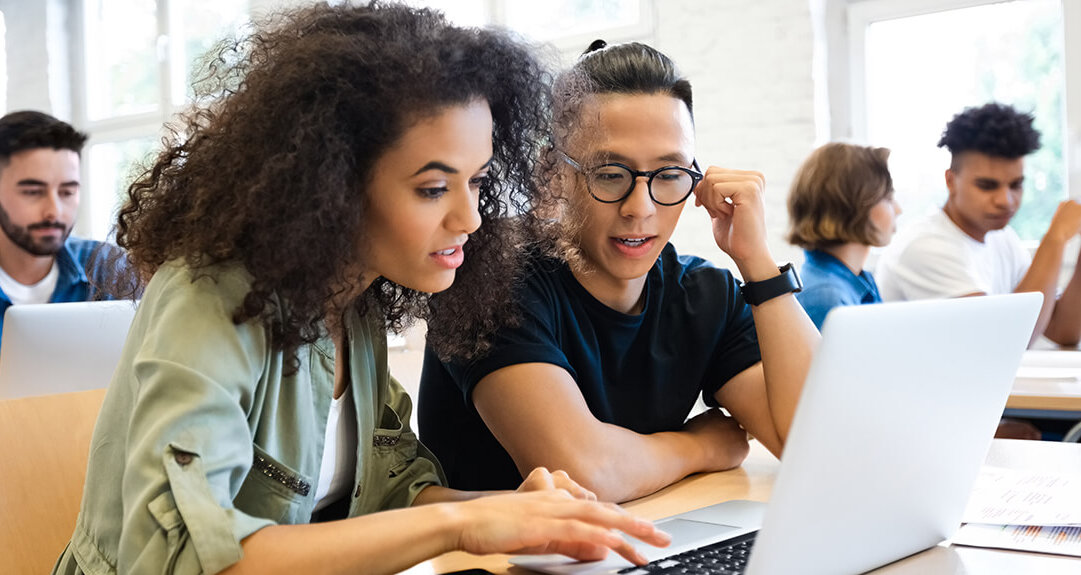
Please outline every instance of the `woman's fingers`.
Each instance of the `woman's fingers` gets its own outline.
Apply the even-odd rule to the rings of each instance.
[[[592,561],[604,559],[610,549],[633,563],[640,565],[648,562],[646,558],[625,539],[616,532],[593,524],[574,519],[557,519],[544,522],[541,526],[543,534],[550,542],[546,547],[545,552],[562,554],[583,561]]]
[[[545,467],[537,467],[529,474],[520,486],[517,491],[522,492],[548,490],[564,490],[577,499],[597,500],[596,494],[577,483],[564,471],[560,470],[549,472]]]
[[[518,492],[537,491],[555,488],[553,478],[546,468],[542,467],[538,467],[533,469],[527,477],[523,481],[517,490]]]
[[[596,501],[597,497],[595,493],[579,484],[571,478],[565,471],[558,470],[551,473],[552,481],[556,489],[564,489],[577,499],[581,499],[591,501]]]
[[[461,504],[468,517],[458,540],[458,548],[475,553],[558,553],[583,560],[601,560],[610,549],[638,565],[646,559],[621,535],[620,531],[651,545],[662,546],[669,544],[670,537],[656,528],[651,522],[635,517],[613,504],[574,498],[569,491],[562,488],[486,497]],[[531,484],[551,479],[553,484],[563,480],[558,475],[545,473],[539,478],[532,478]]]
[[[666,546],[670,541],[670,537],[662,531],[658,530],[652,522],[636,517],[614,503],[598,503],[586,501],[577,501],[572,505],[563,505],[557,504],[558,508],[552,510],[552,516],[574,519],[609,529],[616,529],[652,545],[659,546]]]

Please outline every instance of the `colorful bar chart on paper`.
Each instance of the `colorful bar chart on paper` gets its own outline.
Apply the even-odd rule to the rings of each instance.
[[[952,540],[954,544],[1059,554],[1077,556],[1081,556],[1081,526],[1074,525],[1066,526],[999,525],[969,523],[962,526]]]

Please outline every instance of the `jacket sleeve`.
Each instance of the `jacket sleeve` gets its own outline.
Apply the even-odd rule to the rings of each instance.
[[[248,278],[238,270],[193,280],[187,269],[162,268],[163,281],[152,282],[141,305],[115,385],[130,386],[127,392],[133,396],[125,448],[126,460],[122,480],[124,517],[117,561],[118,572],[217,573],[242,558],[240,540],[273,522],[244,514],[231,504],[252,464],[253,450],[247,416],[256,384],[270,361],[264,329],[254,322],[234,326],[231,316],[248,289]]]

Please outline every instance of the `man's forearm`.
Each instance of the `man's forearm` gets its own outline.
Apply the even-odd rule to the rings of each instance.
[[[687,432],[663,432],[652,434],[640,434],[618,426],[598,422],[598,430],[590,433],[593,437],[570,437],[565,447],[553,449],[552,445],[537,449],[538,453],[514,458],[523,474],[537,465],[566,471],[572,479],[594,492],[601,501],[623,502],[650,494],[693,473],[727,467],[711,460],[712,452],[723,451],[725,446],[706,446],[701,439]],[[747,453],[736,447],[729,457],[731,467],[738,466]]]
[[[1056,304],[1056,293],[1057,283],[1064,251],[1065,240],[1049,233],[1041,242],[1026,273],[1015,289],[1014,293],[1033,292],[1041,292],[1045,297],[1030,342],[1038,338],[1049,326]]]
[[[1050,319],[1044,333],[1049,339],[1063,346],[1076,346],[1081,339],[1081,254],[1079,254],[1078,260],[1075,264],[1073,275],[1062,294],[1055,303]]]
[[[814,350],[820,338],[819,333],[793,295],[784,295],[755,306],[753,313],[760,347],[766,392],[777,438],[783,448],[810,365]]]

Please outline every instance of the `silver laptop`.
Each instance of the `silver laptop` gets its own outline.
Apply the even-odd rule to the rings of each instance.
[[[749,575],[859,573],[884,565],[940,543],[958,528],[969,493],[985,457],[1043,300],[1039,293],[1028,293],[837,308],[829,314],[793,421],[770,502],[729,501],[658,521],[657,526],[673,535],[673,545],[664,549],[638,547],[652,561],[757,532],[745,571]],[[550,573],[611,573],[632,565],[612,553],[604,562],[582,563],[557,556],[531,556],[512,559],[513,564]]]
[[[8,308],[4,316],[3,331],[0,341],[0,399],[5,399],[102,388],[107,387],[120,357],[136,308],[135,302],[129,301],[89,302],[14,305]]]

